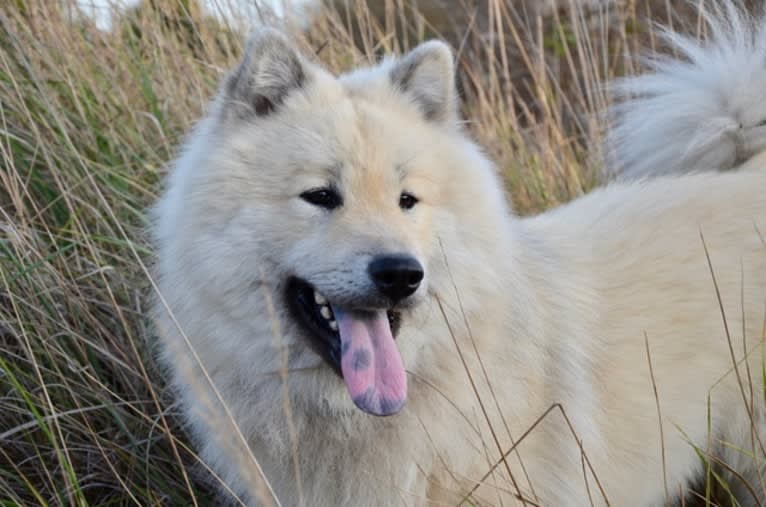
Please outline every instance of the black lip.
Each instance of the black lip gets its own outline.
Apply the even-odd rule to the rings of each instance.
[[[315,352],[327,362],[342,379],[341,360],[341,345],[339,333],[331,329],[319,311],[319,307],[314,301],[314,289],[311,284],[297,277],[291,277],[288,281],[285,294],[286,302],[292,316],[303,329],[304,333]],[[395,339],[400,327],[401,319],[400,312],[388,310],[388,316],[392,333]]]

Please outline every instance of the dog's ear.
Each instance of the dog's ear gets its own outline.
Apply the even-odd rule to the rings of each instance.
[[[455,122],[457,118],[457,92],[455,84],[455,71],[453,55],[449,46],[443,42],[432,40],[420,45],[394,62],[390,72],[390,77],[395,86],[412,98],[427,119],[439,122]]]
[[[262,28],[250,37],[240,66],[230,76],[225,85],[228,102],[234,106],[240,115],[253,114],[259,116],[265,116],[275,111],[289,94],[305,85],[307,78],[307,65],[298,52],[281,32],[272,28]]]

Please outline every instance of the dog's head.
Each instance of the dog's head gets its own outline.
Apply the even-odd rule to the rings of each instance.
[[[275,334],[289,350],[290,366],[320,363],[325,378],[332,372],[342,379],[356,406],[369,413],[385,415],[399,411],[407,398],[406,366],[411,368],[427,337],[416,331],[425,318],[435,318],[433,295],[450,286],[444,260],[447,249],[464,284],[484,283],[489,275],[481,257],[492,248],[486,234],[507,211],[493,168],[459,129],[453,59],[450,49],[441,42],[428,42],[403,56],[337,78],[300,54],[280,33],[266,28],[251,39],[241,64],[225,81],[212,113],[198,129],[170,177],[170,187],[159,208],[160,272],[175,271],[178,285],[186,286],[190,319],[228,318],[220,325],[233,330],[217,339],[239,341],[228,349],[240,355],[232,360],[251,364],[255,376],[262,370],[278,371],[282,355],[273,348]]]

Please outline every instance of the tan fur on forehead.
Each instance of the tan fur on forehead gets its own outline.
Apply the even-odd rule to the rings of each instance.
[[[425,43],[404,56],[388,59],[377,65],[336,77],[298,53],[282,35],[267,29],[252,39],[242,64],[227,82],[220,99],[225,113],[234,93],[238,115],[218,114],[220,138],[208,156],[217,159],[213,171],[197,175],[210,186],[238,197],[220,202],[224,207],[235,208],[255,198],[270,202],[298,195],[300,187],[321,186],[338,180],[343,174],[349,182],[371,180],[347,189],[349,199],[361,198],[390,183],[403,192],[402,179],[407,176],[412,181],[424,181],[435,166],[445,173],[454,172],[433,150],[456,151],[454,158],[460,158],[462,151],[454,146],[456,128],[455,109],[454,72],[450,50],[442,42]],[[433,202],[439,186],[410,183],[420,189],[421,196]],[[381,202],[397,203],[395,194],[378,196]],[[267,96],[269,107],[264,107],[261,95]],[[407,133],[413,130],[420,132],[416,139]],[[289,186],[281,184],[285,180],[292,182]],[[247,107],[253,108],[248,118]]]
[[[346,89],[347,96],[353,99],[358,105],[368,104],[389,115],[393,114],[410,123],[411,126],[419,125],[423,128],[434,128],[447,129],[447,125],[435,124],[426,119],[419,108],[413,103],[411,99],[401,92],[388,81],[387,77],[377,72],[372,72],[361,78],[356,75],[352,84],[345,81],[345,76],[341,76],[339,79]]]
[[[455,71],[451,49],[444,43],[437,41],[427,41],[402,56],[386,59],[375,67],[359,69],[341,77],[342,81],[354,95],[365,97],[376,102],[397,102],[401,105],[407,104],[423,118],[428,121],[446,128],[452,128],[456,126],[458,118],[457,109],[457,93],[455,85]]]
[[[421,179],[437,165],[442,172],[454,172],[436,151],[456,152],[453,159],[462,157],[464,152],[456,148],[454,131],[425,119],[419,110],[392,85],[385,69],[375,68],[354,74],[354,85],[350,86],[344,75],[337,79],[323,71],[317,72],[303,90],[286,98],[279,114],[262,121],[269,121],[269,128],[262,128],[259,122],[233,126],[224,139],[220,152],[225,157],[247,162],[247,167],[258,168],[255,172],[237,163],[216,165],[216,170],[237,171],[240,175],[235,184],[239,190],[244,190],[242,183],[250,182],[269,193],[262,198],[274,198],[272,188],[278,187],[283,178],[313,177],[330,181],[346,170],[350,182],[372,172],[385,182],[398,181],[405,176]],[[424,193],[433,194],[439,189],[426,187]],[[249,195],[260,195],[259,189],[249,189]],[[414,138],[409,132],[415,128],[420,134]],[[359,191],[366,192],[368,187],[361,187]]]

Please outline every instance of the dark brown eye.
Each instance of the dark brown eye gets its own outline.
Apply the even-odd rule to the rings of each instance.
[[[330,187],[307,190],[300,195],[301,198],[310,204],[330,210],[332,210],[342,205],[342,199],[339,193],[334,189]]]
[[[402,192],[400,196],[399,203],[399,207],[404,210],[408,210],[413,208],[418,202],[417,198],[411,194],[407,192]]]

